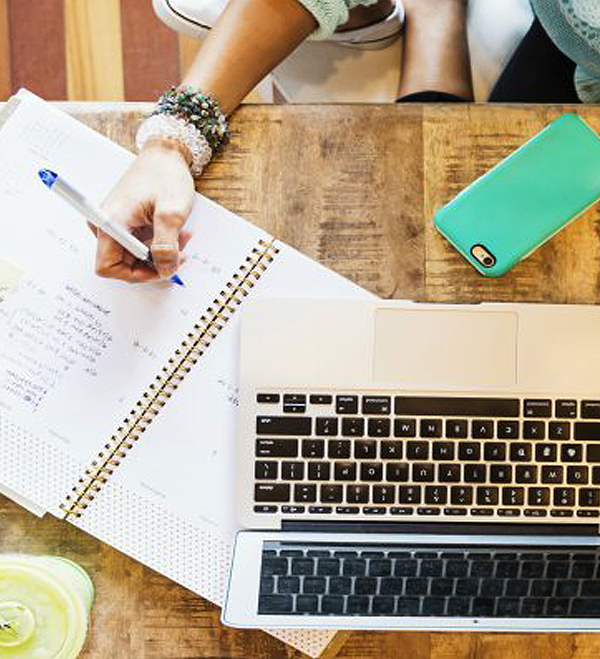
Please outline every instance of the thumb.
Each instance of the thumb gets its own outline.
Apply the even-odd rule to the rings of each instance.
[[[167,277],[173,274],[177,271],[179,264],[179,234],[185,220],[182,216],[176,213],[162,212],[158,212],[154,215],[153,238],[151,248],[153,261],[159,274],[163,277]]]

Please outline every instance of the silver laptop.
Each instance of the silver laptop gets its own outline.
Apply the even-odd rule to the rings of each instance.
[[[600,307],[511,304],[438,305],[380,301],[357,302],[335,301],[263,300],[249,304],[241,323],[238,506],[243,531],[238,534],[223,621],[231,626],[379,629],[600,630]]]

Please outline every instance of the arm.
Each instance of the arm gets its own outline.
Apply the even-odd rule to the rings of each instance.
[[[154,260],[158,273],[138,261],[105,234],[99,231],[96,269],[99,275],[134,282],[151,281],[175,273],[179,264],[179,251],[190,237],[182,229],[193,204],[194,186],[189,170],[190,157],[186,147],[171,139],[154,139],[149,141],[106,200],[103,207],[110,217],[121,222],[141,239],[152,240]],[[202,45],[184,81],[216,99],[225,113],[231,113],[251,89],[311,33],[317,24],[311,13],[296,0],[231,0],[226,10]]]

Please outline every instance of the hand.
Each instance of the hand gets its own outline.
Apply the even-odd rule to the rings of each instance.
[[[191,211],[194,195],[194,182],[189,170],[189,154],[184,146],[167,139],[156,139],[149,142],[102,204],[102,208],[112,220],[122,224],[141,241],[151,246],[155,270],[134,257],[119,244],[100,230],[93,229],[98,238],[96,268],[97,275],[137,283],[153,281],[168,277],[175,273],[180,263],[180,251],[190,239],[191,233],[181,230]]]

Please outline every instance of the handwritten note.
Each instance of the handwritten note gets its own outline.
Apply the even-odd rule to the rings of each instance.
[[[28,406],[34,412],[48,393],[53,389],[70,369],[78,366],[90,377],[97,376],[96,363],[114,340],[105,323],[105,318],[111,313],[70,283],[57,293],[49,294],[41,284],[26,278],[22,283],[22,289],[27,292],[28,303],[15,306],[9,310],[0,310],[0,324],[3,328],[8,342],[0,348],[0,363],[4,363],[4,368],[0,373],[0,389]]]

